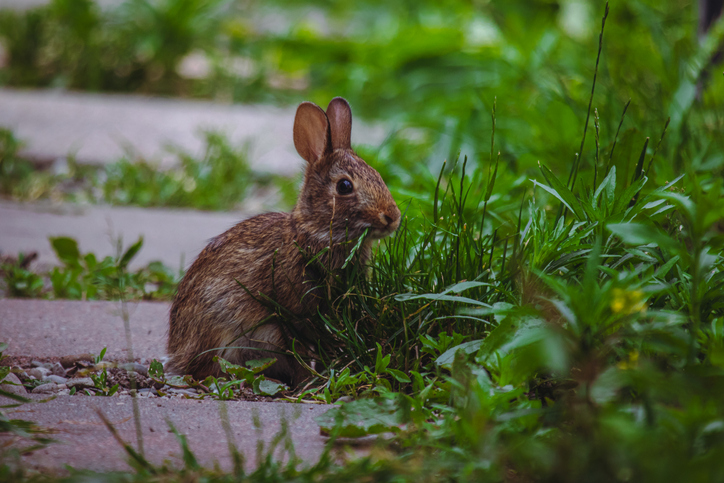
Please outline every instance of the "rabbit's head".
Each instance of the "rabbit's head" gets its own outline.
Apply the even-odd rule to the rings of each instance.
[[[351,145],[351,133],[352,119],[350,106],[344,98],[336,97],[330,103],[326,112],[314,103],[304,101],[297,109],[293,131],[294,143],[298,152],[307,162],[304,183],[293,215],[300,224],[298,228],[316,237],[321,241],[328,241],[331,223],[334,242],[358,238],[367,228],[371,238],[382,238],[394,232],[399,227],[401,213],[379,173],[353,152]]]

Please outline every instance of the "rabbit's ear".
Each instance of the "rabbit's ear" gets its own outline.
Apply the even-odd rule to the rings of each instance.
[[[326,114],[320,107],[313,103],[309,102],[304,102],[299,105],[296,113],[293,130],[293,136],[295,148],[302,158],[311,164],[317,160],[323,155],[331,150],[330,135],[330,127]]]
[[[326,114],[330,124],[332,147],[334,149],[351,149],[351,136],[352,118],[351,109],[348,103],[344,98],[336,97],[330,103],[327,109]]]

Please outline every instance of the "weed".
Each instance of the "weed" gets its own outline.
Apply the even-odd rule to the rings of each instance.
[[[229,375],[230,380],[210,376],[204,380],[203,384],[210,389],[212,394],[222,400],[230,399],[234,398],[233,388],[236,386],[240,387],[244,386],[249,387],[253,390],[254,394],[268,396],[273,396],[282,391],[289,390],[285,385],[275,382],[266,379],[262,372],[276,362],[276,359],[267,359],[247,361],[245,367],[238,365],[232,364],[217,356],[213,359],[220,365],[222,372]]]
[[[103,168],[81,166],[71,157],[67,158],[58,173],[52,173],[48,170],[39,169],[18,155],[19,143],[10,131],[0,129],[0,194],[21,201],[34,201],[40,199],[50,199],[54,201],[74,201],[120,205],[176,207],[209,210],[225,210],[237,208],[252,190],[273,188],[279,192],[279,204],[293,204],[296,194],[296,186],[287,178],[253,172],[248,165],[244,148],[236,148],[220,133],[204,132],[204,152],[200,158],[176,148],[168,149],[177,158],[172,167],[162,169],[151,160],[137,159],[130,151],[126,157]]]
[[[94,394],[100,396],[112,396],[119,390],[119,383],[109,387],[107,369],[104,365],[99,373],[91,373],[90,376],[94,384],[96,392],[92,392],[86,389],[86,393],[90,395]],[[107,349],[108,348],[104,348],[95,359],[96,367],[100,366],[102,362]]]
[[[0,273],[3,276],[6,293],[12,297],[19,297],[36,298],[42,295],[44,288],[44,281],[41,276],[29,270],[30,263],[37,257],[37,253],[32,253],[29,257],[21,253],[16,260],[4,257],[0,266]]]
[[[283,391],[288,391],[288,387],[283,384],[266,379],[262,372],[276,362],[275,358],[246,361],[246,367],[234,364],[216,356],[213,360],[219,364],[222,372],[229,377],[219,377],[209,376],[201,382],[196,382],[189,376],[173,376],[166,378],[162,364],[154,358],[149,369],[149,374],[156,382],[169,385],[173,387],[198,387],[207,393],[201,398],[210,397],[223,401],[236,399],[238,395],[235,391],[239,391],[244,387],[249,388],[254,394],[264,396],[274,396]]]
[[[251,186],[258,182],[259,178],[253,175],[242,152],[231,147],[225,137],[217,133],[205,133],[205,151],[203,157],[198,160],[188,154],[177,150],[180,167],[168,170],[159,170],[157,166],[142,160],[122,160],[107,169],[106,179],[102,184],[103,198],[108,203],[125,205],[190,207],[215,210],[232,208],[242,201]]]
[[[148,266],[133,273],[127,270],[128,265],[142,247],[143,241],[142,237],[125,251],[121,251],[119,242],[119,255],[115,257],[108,256],[99,261],[93,253],[81,255],[76,241],[67,237],[50,238],[52,246],[63,266],[54,268],[50,271],[49,276],[53,289],[53,297],[58,298],[83,299],[110,299],[117,298],[119,292],[130,298],[171,298],[175,289],[175,284],[168,270],[158,263]],[[147,291],[148,284],[158,284],[156,291]]]
[[[180,274],[176,274],[160,262],[153,262],[135,271],[129,271],[128,266],[143,245],[143,237],[123,252],[121,240],[118,240],[118,256],[108,256],[99,261],[94,253],[81,254],[76,241],[68,237],[56,237],[48,239],[62,265],[40,274],[30,271],[29,264],[36,256],[26,257],[22,253],[17,261],[12,260],[6,261],[1,265],[6,293],[13,297],[38,297],[87,300],[98,299],[114,300],[123,297],[149,300],[170,299],[174,294]]]

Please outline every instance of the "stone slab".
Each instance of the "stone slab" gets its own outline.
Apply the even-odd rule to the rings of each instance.
[[[37,252],[39,256],[38,263],[55,265],[60,263],[52,249],[47,237],[68,236],[77,239],[81,253],[93,252],[101,259],[106,256],[116,255],[116,240],[121,235],[125,249],[143,235],[144,245],[131,263],[131,269],[146,265],[151,261],[158,260],[175,269],[188,267],[210,239],[247,217],[245,213],[228,213],[179,210],[145,209],[132,207],[82,206],[67,204],[28,204],[0,201],[0,253],[15,256],[19,253]]]
[[[130,471],[126,454],[101,421],[94,408],[98,408],[112,422],[124,440],[136,448],[136,438],[131,397],[117,397],[61,396],[49,402],[23,405],[6,411],[8,418],[31,420],[44,427],[55,431],[54,437],[58,442],[24,456],[21,462],[25,467],[48,471],[62,469],[65,465],[97,471]],[[180,447],[174,434],[170,432],[166,419],[172,423],[180,433],[186,435],[189,446],[202,466],[211,467],[216,463],[227,472],[233,467],[226,436],[222,426],[218,401],[181,399],[139,398],[140,418],[146,459],[158,466],[166,461],[175,467],[183,467]],[[270,440],[280,431],[282,418],[289,422],[290,437],[298,457],[310,464],[318,460],[326,440],[320,433],[314,418],[329,409],[329,406],[280,403],[231,401],[225,403],[236,446],[245,455],[247,471],[254,467],[257,442],[262,440],[268,449]],[[253,421],[255,414],[261,422],[261,429],[255,428]],[[282,457],[277,450],[275,457]],[[0,403],[8,401],[0,397]]]
[[[62,471],[66,466],[97,471],[129,471],[128,456],[98,417],[96,409],[102,411],[118,431],[122,439],[137,447],[132,402],[129,396],[99,397],[62,395],[45,403],[41,395],[29,395],[36,402],[4,410],[8,418],[29,420],[52,432],[57,442],[23,456],[19,463],[24,467],[44,471]],[[5,355],[41,358],[83,353],[97,353],[107,346],[106,360],[126,359],[126,341],[119,303],[110,302],[59,301],[0,299],[0,340],[9,343]],[[190,447],[201,465],[210,467],[217,463],[227,472],[232,466],[226,434],[221,423],[220,402],[212,400],[195,400],[175,398],[139,398],[140,419],[146,458],[156,466],[167,462],[176,467],[183,467],[178,439],[169,431],[167,420],[186,436]],[[327,410],[329,406],[297,404],[230,401],[226,403],[230,425],[237,447],[246,457],[246,469],[254,468],[257,443],[261,441],[268,446],[271,439],[281,430],[283,418],[289,422],[289,434],[298,458],[313,464],[321,453],[326,442],[313,418]],[[169,304],[142,302],[129,304],[131,334],[135,356],[145,362],[163,356]],[[9,435],[0,437],[0,446],[28,444]],[[0,397],[0,406],[14,402]],[[262,423],[259,429],[253,424],[256,417]],[[276,458],[285,457],[277,452]]]
[[[124,324],[121,315],[121,304],[116,302],[91,301],[0,299],[0,340],[9,344],[5,355],[38,358],[53,358],[86,353],[99,354],[103,347],[107,348],[105,360],[127,360],[127,347]],[[160,359],[164,356],[170,304],[162,302],[128,302],[127,306],[129,317],[134,357],[145,362],[155,359]]]
[[[0,9],[11,9],[17,11],[22,11],[27,10],[48,4],[50,0],[0,0]]]
[[[303,161],[293,146],[292,130],[296,107],[285,108],[257,105],[229,105],[205,101],[156,98],[134,95],[81,93],[49,90],[21,90],[2,88],[0,92],[0,126],[11,129],[19,139],[25,143],[23,155],[42,163],[51,163],[57,159],[71,155],[82,164],[105,164],[117,161],[129,151],[146,159],[158,161],[161,166],[173,164],[176,158],[168,152],[168,146],[174,146],[198,157],[202,157],[204,146],[202,132],[211,130],[225,133],[234,146],[247,143],[250,164],[255,170],[291,176],[301,172]],[[370,128],[356,122],[353,132],[353,143],[377,144],[383,140],[385,133],[380,127]]]

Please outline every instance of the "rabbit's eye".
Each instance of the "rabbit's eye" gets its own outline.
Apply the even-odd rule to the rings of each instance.
[[[342,195],[346,195],[352,193],[353,189],[353,184],[347,179],[341,179],[337,184],[337,190],[338,194]]]

